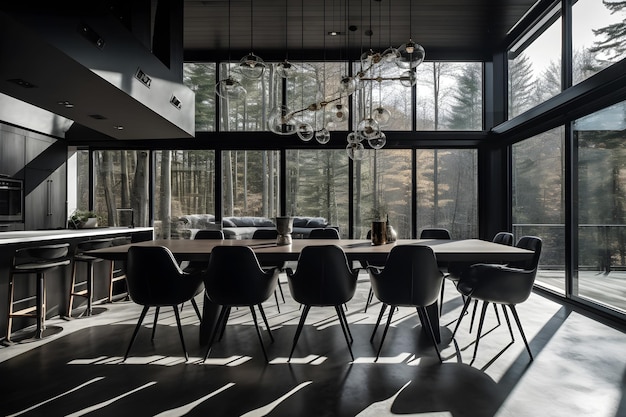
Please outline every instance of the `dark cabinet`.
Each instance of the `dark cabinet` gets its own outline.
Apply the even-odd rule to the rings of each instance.
[[[24,166],[24,158],[26,137],[22,134],[20,134],[10,127],[6,126],[2,126],[0,130],[0,175],[12,177],[17,177]]]
[[[24,170],[25,208],[25,228],[29,230],[65,228],[67,219],[66,198],[66,161],[67,153],[65,145],[49,138],[31,138],[26,139],[26,164]]]

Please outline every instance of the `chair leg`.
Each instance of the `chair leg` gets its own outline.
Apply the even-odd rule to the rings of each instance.
[[[378,361],[381,350],[389,327],[392,320],[392,317],[395,310],[395,306],[390,306],[390,310],[386,324],[383,333],[377,354],[375,361],[376,362]]]
[[[474,353],[472,358],[472,362],[475,360],[476,356],[481,333],[484,322],[485,314],[489,303],[485,301],[484,301],[482,306],[480,319],[475,344]]]
[[[76,269],[77,265],[76,261],[73,261],[72,266],[72,270],[70,288],[70,292],[68,305],[67,316],[71,318],[72,316],[72,312],[74,297],[74,290],[76,279]]]
[[[274,295],[277,309],[278,313],[280,313],[280,309],[278,297],[277,292],[277,290],[274,290]]]
[[[186,362],[189,360],[188,355],[185,344],[183,334],[182,327],[180,319],[180,314],[176,305],[172,306],[174,311],[181,343],[184,353]]]
[[[443,362],[441,356],[437,341],[434,332],[427,310],[425,307],[420,307],[417,309],[419,314],[420,309],[421,311],[421,315],[423,315],[425,319],[427,329],[434,347],[436,351],[439,361],[441,364]]]
[[[274,342],[274,339],[266,316],[264,312],[263,308],[261,304],[258,304],[258,307],[263,320],[266,326],[266,328],[269,334],[271,341]]]
[[[219,340],[220,342],[222,339],[224,334],[231,310],[231,307],[230,306],[226,307],[222,307],[227,310],[225,315],[225,319],[224,319],[222,324],[221,324]]]
[[[284,293],[282,287],[282,285],[279,278],[277,281],[277,286],[279,290],[281,295],[282,301],[283,303],[287,302],[285,300]]]
[[[471,297],[468,296],[465,300],[464,304],[456,325],[452,334],[453,339],[455,335],[464,316],[468,308],[471,301]]]
[[[262,337],[259,326],[257,321],[257,317],[253,305],[249,306],[254,321],[255,327],[257,334],[262,350],[264,357],[266,362],[269,362],[268,358],[262,338]]]
[[[198,307],[197,303],[194,298],[191,298],[190,300],[193,307],[200,321],[202,321],[202,319],[200,311]]]
[[[13,315],[13,309],[14,287],[14,277],[12,273],[9,281],[8,296],[8,303],[7,326],[7,330],[5,339],[7,343],[12,343],[11,339],[11,335]]]
[[[440,317],[442,314],[443,304],[444,296],[444,292],[446,279],[444,278],[442,281],[440,294],[439,313]]]
[[[494,311],[496,316],[497,322],[498,323],[497,326],[500,326],[501,324],[500,317],[497,309],[497,305],[494,303],[493,302]]]
[[[385,311],[387,307],[388,306],[384,303],[382,303],[380,311],[378,316],[377,321],[374,327],[374,329],[370,338],[370,342],[372,342],[378,327],[380,323]]]
[[[337,313],[339,320],[348,348],[352,361],[354,361],[354,358],[353,353],[351,347],[351,341],[352,337],[350,333],[349,329],[347,326],[347,319],[345,323],[344,322],[344,313],[341,306],[335,306],[335,309]]]
[[[212,332],[206,352],[204,358],[204,362],[208,358],[213,344],[218,331],[223,331],[222,326],[226,327],[223,323],[227,320],[227,316],[230,309],[230,307],[222,306],[218,319],[214,328]]]
[[[373,298],[373,290],[371,286],[370,287],[364,310],[364,313],[366,313],[369,305],[372,302]]]
[[[507,324],[511,337],[513,343],[515,340],[515,338],[513,333],[512,328],[508,314],[506,310],[505,305],[500,305],[502,306],[502,310],[504,314]]]
[[[469,333],[471,333],[473,328],[474,321],[478,305],[478,300],[475,300],[473,309],[472,316],[470,324]]]
[[[531,351],[521,324],[518,314],[514,305],[508,305],[511,310],[521,335],[527,350],[531,360],[533,362],[534,358]]]
[[[132,346],[136,338],[141,325],[149,309],[149,307],[148,306],[144,306],[139,318],[139,319],[135,328],[128,347],[124,356],[123,362],[124,361],[126,360],[128,356]]]
[[[302,329],[311,306],[307,305],[305,305],[299,321],[299,323],[295,334],[293,343],[291,351],[289,357],[288,362],[290,361],[294,352],[296,345],[301,333]]]
[[[153,323],[151,340],[154,340],[156,330],[157,326],[158,316],[160,311],[160,307],[157,306],[155,310],[154,320]]]

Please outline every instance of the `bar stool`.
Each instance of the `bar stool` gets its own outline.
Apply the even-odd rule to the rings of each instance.
[[[7,326],[6,341],[11,343],[11,336],[12,322],[14,317],[28,317],[37,319],[36,328],[36,338],[41,339],[45,328],[46,306],[45,273],[55,268],[69,265],[70,261],[67,257],[69,247],[69,243],[61,244],[24,248],[16,250],[11,267],[8,294],[8,312],[7,316],[8,320]],[[19,304],[31,299],[33,296],[14,301],[15,281],[16,277],[29,275],[35,273],[37,277],[36,288],[36,302],[34,306],[28,307],[14,312],[14,304]]]
[[[108,303],[113,303],[113,287],[115,282],[120,281],[126,281],[125,265],[125,261],[121,262],[122,265],[116,265],[115,261],[112,262],[113,270],[111,276],[110,274],[108,293]],[[122,237],[117,237],[112,239],[111,246],[119,246],[127,244],[130,244],[132,240],[130,236],[124,236]],[[124,298],[127,301],[131,300],[127,292]]]
[[[111,246],[113,239],[98,239],[90,240],[78,243],[76,247],[73,259],[72,276],[71,281],[67,316],[71,318],[74,299],[74,297],[83,297],[87,299],[87,307],[83,315],[90,316],[92,313],[93,288],[94,272],[94,264],[104,261],[104,259],[85,254],[87,251],[99,249]],[[76,272],[78,263],[84,263],[87,267],[87,276],[86,281],[76,282]],[[113,261],[108,261],[110,265],[108,273],[108,280],[111,284],[113,277]],[[77,291],[77,287],[85,287]]]

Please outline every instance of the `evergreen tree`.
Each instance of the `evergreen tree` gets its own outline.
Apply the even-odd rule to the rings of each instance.
[[[195,92],[195,125],[196,131],[215,131],[215,64],[208,64],[186,63],[183,68],[184,72],[184,84],[189,88]]]
[[[482,81],[480,67],[473,65],[465,65],[457,78],[457,82],[458,90],[454,92],[454,100],[456,101],[451,108],[451,115],[449,118],[449,128],[457,130],[482,130]]]
[[[593,32],[596,37],[603,37],[603,39],[594,42],[594,47],[590,48],[590,52],[597,54],[596,57],[600,63],[611,63],[616,62],[621,59],[626,55],[626,17],[621,22],[610,24],[599,29],[594,29]],[[613,14],[626,11],[626,1],[619,1],[603,0],[604,6]],[[599,54],[601,57],[597,58]]]
[[[534,80],[532,70],[532,64],[529,59],[524,53],[513,60],[509,60],[509,116],[512,117],[519,115],[536,104],[533,93],[533,88]]]

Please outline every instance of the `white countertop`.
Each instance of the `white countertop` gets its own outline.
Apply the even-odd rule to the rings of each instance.
[[[70,237],[70,238],[85,237],[103,236],[126,233],[133,233],[149,231],[153,232],[154,228],[150,227],[137,227],[133,228],[123,227],[105,227],[101,228],[69,229],[45,230],[23,231],[18,231],[0,232],[0,245],[51,240],[55,240]]]

